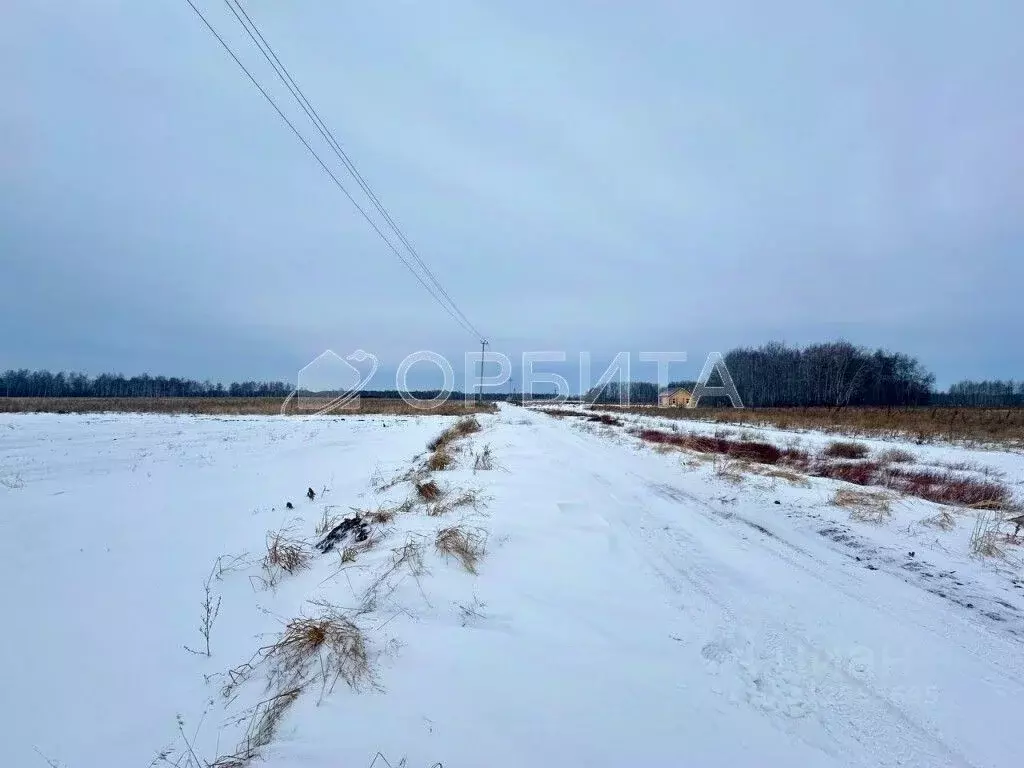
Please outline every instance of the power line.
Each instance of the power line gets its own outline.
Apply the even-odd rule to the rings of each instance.
[[[185,0],[197,16],[266,100],[299,140],[333,182],[345,195],[357,210],[389,248],[427,291],[464,330],[480,338],[480,335],[470,323],[462,318],[446,303],[430,284],[429,285],[409,261],[388,238],[332,171],[293,123],[284,113],[273,98],[260,84],[230,46],[216,30],[192,0]]]
[[[483,334],[479,332],[454,301],[421,257],[416,249],[380,201],[316,109],[306,96],[278,55],[239,0],[224,0],[226,4],[240,24],[274,70],[278,77],[315,126],[328,145],[359,185],[370,201],[388,224],[436,289],[449,303],[454,310],[479,338],[483,338]]]

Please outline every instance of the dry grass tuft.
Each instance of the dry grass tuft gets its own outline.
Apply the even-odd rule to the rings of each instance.
[[[459,507],[468,506],[477,507],[480,501],[480,495],[478,490],[465,490],[457,495],[441,501],[432,504],[428,507],[427,514],[433,517],[438,517],[446,514]]]
[[[442,492],[438,485],[431,480],[416,483],[416,490],[421,499],[428,502],[437,500],[442,496]]]
[[[438,530],[435,542],[435,548],[445,557],[456,557],[468,573],[477,574],[476,565],[486,552],[486,537],[480,530],[467,528],[463,526],[452,526]]]
[[[391,523],[400,514],[406,513],[410,511],[414,505],[413,499],[409,499],[404,502],[395,506],[379,506],[374,510],[363,511],[356,509],[357,512],[371,523],[375,524],[386,525]]]
[[[423,474],[422,468],[411,468],[400,474],[395,475],[389,480],[385,479],[380,469],[377,469],[371,479],[371,487],[378,493],[383,493],[394,487],[406,482],[411,482],[415,483]]]
[[[342,610],[327,603],[313,603],[319,609],[316,616],[295,618],[288,622],[280,638],[271,645],[261,649],[262,660],[269,665],[268,685],[291,689],[303,687],[316,677],[320,679],[323,694],[330,692],[338,680],[342,679],[352,688],[357,690],[374,679],[364,633]]]
[[[947,510],[942,510],[937,514],[926,518],[921,521],[922,524],[937,528],[946,531],[952,530],[956,524],[954,516]]]
[[[857,459],[863,459],[869,454],[870,450],[867,445],[853,441],[835,441],[830,443],[823,451],[824,456],[832,458]]]
[[[444,431],[427,445],[428,449],[434,451],[468,435],[479,432],[481,428],[479,421],[473,416],[469,416],[461,419]]]
[[[284,528],[277,531],[268,532],[266,540],[267,544],[267,550],[263,563],[263,569],[266,574],[265,583],[271,587],[275,586],[285,574],[291,575],[308,567],[312,557],[311,551],[308,542],[292,535],[291,529]]]
[[[912,463],[917,460],[914,454],[904,449],[892,448],[884,451],[878,456],[879,460],[884,463]]]
[[[474,464],[474,472],[479,471],[488,471],[493,469],[493,458],[490,446],[488,443],[481,452],[475,455]]]
[[[365,513],[366,518],[371,522],[377,524],[388,524],[393,521],[397,513],[397,508],[391,507],[382,507]]]
[[[812,486],[807,476],[795,470],[783,466],[761,465],[750,465],[745,470],[764,477],[784,480],[795,486],[807,488]]]
[[[358,551],[355,547],[347,546],[341,551],[341,561],[343,565],[355,561]]]
[[[716,476],[734,485],[741,485],[745,479],[745,472],[748,466],[743,462],[726,458],[720,458],[716,457],[714,464],[714,471]]]
[[[1001,525],[1002,521],[998,515],[982,512],[977,517],[970,539],[970,550],[973,555],[980,557],[1003,557],[1004,553],[999,544],[1001,537]]]
[[[277,694],[268,699],[257,704],[249,713],[247,733],[244,739],[237,747],[235,754],[219,758],[208,764],[210,768],[241,768],[261,756],[262,749],[271,743],[286,712],[298,698],[302,688],[295,687]]]
[[[668,454],[676,452],[685,451],[686,449],[681,446],[670,443],[656,443],[654,446],[654,452],[661,454]]]
[[[850,518],[862,522],[883,523],[891,516],[890,503],[891,499],[887,494],[849,489],[841,489],[836,491],[832,499],[832,504],[850,510]]]
[[[430,455],[425,465],[429,471],[442,471],[448,469],[454,461],[452,454],[448,450],[447,444],[441,444]]]
[[[452,446],[456,441],[481,430],[481,425],[473,415],[460,420],[429,442],[427,446],[431,453],[424,467],[430,471],[442,471],[448,469],[454,462],[453,454],[457,449]]]
[[[361,599],[361,604],[356,613],[360,615],[378,610],[381,601],[390,596],[401,583],[402,577],[395,577],[406,569],[416,582],[425,601],[430,605],[419,579],[427,572],[423,553],[426,537],[421,534],[409,534],[404,545],[391,550],[390,564],[376,575],[375,579],[366,589]]]
[[[341,522],[344,517],[343,513],[339,512],[337,507],[328,505],[324,507],[321,518],[316,525],[314,531],[317,536],[323,536]]]

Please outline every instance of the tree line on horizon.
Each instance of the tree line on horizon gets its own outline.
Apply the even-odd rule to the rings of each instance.
[[[757,347],[744,347],[731,350],[724,357],[725,364],[745,407],[829,407],[862,406],[902,407],[930,405],[1003,407],[1024,406],[1024,382],[1002,381],[963,381],[951,386],[947,392],[935,392],[933,375],[915,358],[907,354],[857,346],[845,341],[834,341],[799,347],[773,342]],[[632,382],[629,386],[629,401],[635,403],[657,403],[658,387],[647,382]],[[585,399],[601,402],[620,402],[624,393],[619,382],[611,382],[600,390],[593,389],[585,395]],[[728,404],[728,398],[701,398],[700,405]],[[673,381],[669,386],[693,390],[697,381]],[[716,370],[708,381],[708,386],[721,386],[722,382]]]
[[[723,359],[745,406],[754,407],[826,406],[976,406],[999,407],[1024,406],[1024,381],[960,381],[944,392],[934,391],[934,376],[915,358],[905,354],[856,346],[843,340],[798,347],[777,342],[731,350]],[[0,373],[0,396],[23,397],[159,398],[164,397],[259,397],[284,398],[293,390],[292,384],[278,381],[246,381],[227,384],[176,377],[104,373],[95,375],[22,369]],[[653,382],[639,381],[629,383],[629,402],[641,404],[657,404],[659,390]],[[586,393],[584,399],[597,402],[621,402],[625,393],[617,381]],[[399,397],[396,391],[362,391],[364,397]],[[414,392],[416,397],[429,398],[438,395],[437,389]],[[504,393],[484,392],[485,400],[506,399]],[[676,381],[669,385],[693,389],[695,381]],[[474,393],[453,392],[452,398],[476,397]],[[713,387],[722,383],[715,372],[708,383]],[[701,405],[715,405],[715,399],[701,399]],[[546,399],[552,395],[538,394],[537,399]]]
[[[0,374],[0,397],[73,398],[153,398],[176,397],[209,398],[229,397],[236,398],[285,398],[294,390],[293,385],[279,381],[246,381],[227,384],[177,377],[155,376],[145,374],[129,377],[119,374],[106,373],[92,376],[82,373],[51,372],[47,370],[12,369]],[[399,392],[391,390],[365,390],[360,392],[361,396],[369,398],[399,398]],[[429,399],[440,395],[440,390],[414,390],[410,393],[419,399]],[[343,392],[316,392],[302,391],[301,396],[338,396]],[[505,394],[485,393],[485,400],[504,399]],[[476,396],[453,391],[449,397],[456,399]]]

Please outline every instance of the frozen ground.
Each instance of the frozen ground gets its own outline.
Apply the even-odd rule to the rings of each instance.
[[[308,539],[325,509],[371,508],[410,497],[411,483],[383,484],[421,462],[425,443],[455,419],[353,418],[311,421],[258,418],[22,415],[0,417],[0,564],[5,622],[0,659],[0,765],[146,766],[167,746],[169,761],[189,759],[175,717],[200,760],[231,752],[246,733],[245,712],[269,693],[262,667],[225,699],[223,675],[275,639],[287,620],[315,611],[310,601],[325,600],[360,613],[376,675],[376,686],[308,686],[285,715],[261,758],[267,766],[370,766],[378,751],[394,766],[589,766],[1018,766],[1017,730],[1024,693],[1022,574],[1017,560],[993,562],[972,558],[964,542],[972,525],[964,513],[950,532],[915,524],[937,509],[924,501],[905,501],[886,525],[862,524],[829,503],[836,481],[751,477],[738,484],[716,474],[714,465],[654,452],[624,432],[506,407],[463,444],[453,469],[433,474],[442,489],[475,491],[479,502],[434,518],[420,504],[375,530],[381,541],[348,564],[332,551],[270,590],[259,583],[266,532],[288,523]],[[459,522],[488,537],[476,576],[426,546],[423,572],[388,572],[397,548]],[[251,553],[210,582],[222,604],[211,633],[211,658],[184,650],[199,647],[203,584],[218,556]],[[1013,484],[1024,478],[1020,457],[984,453]],[[488,444],[495,468],[474,473],[473,458]],[[964,451],[937,448],[936,460],[961,461]],[[378,599],[367,610],[366,591],[383,583]]]

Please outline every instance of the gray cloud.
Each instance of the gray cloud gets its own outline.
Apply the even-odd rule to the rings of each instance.
[[[515,355],[525,348],[589,349],[604,360],[620,349],[687,349],[694,374],[706,351],[777,338],[800,342],[836,336],[917,353],[940,377],[1021,375],[1017,334],[1024,200],[1024,103],[1020,101],[1024,10],[1015,2],[890,2],[562,3],[270,3],[245,4],[453,297],[499,349]],[[0,28],[0,64],[10,75],[0,117],[5,146],[0,211],[3,343],[0,364],[162,372],[215,377],[286,377],[325,348],[369,348],[388,361],[425,346],[455,356],[474,345],[390,254],[199,24],[185,3],[78,2],[42,3],[12,0]],[[245,43],[221,2],[201,4],[234,43]],[[245,58],[267,84],[272,75],[250,49]]]

